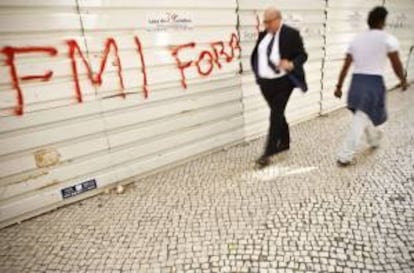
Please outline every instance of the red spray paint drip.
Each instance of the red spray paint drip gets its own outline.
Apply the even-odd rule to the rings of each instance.
[[[148,98],[149,93],[147,85],[147,77],[145,60],[143,52],[143,48],[141,42],[138,37],[135,36],[134,39],[137,46],[137,50],[140,57],[140,59],[142,67],[141,71],[143,75],[143,85],[144,97],[147,98]]]

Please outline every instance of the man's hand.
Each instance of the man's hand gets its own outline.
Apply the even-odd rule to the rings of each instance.
[[[294,66],[292,62],[286,59],[282,59],[280,62],[278,67],[281,69],[286,70],[284,71],[289,71],[289,72],[293,70],[294,68]]]
[[[341,88],[336,87],[334,94],[335,96],[336,97],[340,99],[342,96],[342,92]]]
[[[335,96],[336,97],[340,99],[342,96],[342,87],[348,71],[352,63],[352,57],[349,53],[347,54],[346,55],[345,60],[341,70],[334,94]]]

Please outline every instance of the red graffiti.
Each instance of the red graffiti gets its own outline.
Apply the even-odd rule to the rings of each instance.
[[[200,75],[205,76],[209,75],[212,72],[213,68],[213,64],[214,58],[212,54],[208,51],[202,51],[199,56],[198,60],[196,62],[197,70]],[[209,68],[204,73],[201,68],[200,63],[204,60],[204,56],[208,56],[208,62]]]
[[[185,69],[194,66],[200,76],[207,76],[211,74],[216,67],[221,70],[223,61],[227,63],[231,62],[236,57],[235,50],[241,51],[238,36],[233,33],[228,42],[218,41],[210,43],[210,49],[204,49],[197,53],[195,58],[190,60],[183,60],[178,56],[182,50],[192,49],[196,48],[196,42],[190,42],[170,48],[173,59],[174,58],[181,77],[181,84],[183,88],[187,88]],[[76,99],[80,103],[84,102],[79,79],[79,61],[83,63],[88,78],[93,85],[101,86],[103,82],[103,76],[108,60],[109,55],[111,51],[115,59],[114,65],[117,66],[117,73],[121,90],[121,96],[126,97],[123,78],[121,60],[118,53],[118,47],[116,41],[112,38],[107,38],[104,45],[104,49],[100,59],[99,68],[97,72],[92,71],[91,65],[85,56],[76,40],[71,39],[66,41],[68,48],[68,54],[75,90]],[[9,67],[12,86],[17,92],[17,104],[15,108],[15,113],[21,116],[24,112],[24,98],[20,83],[22,81],[36,80],[43,81],[49,81],[53,75],[53,71],[47,71],[43,74],[39,74],[19,76],[15,62],[16,54],[33,53],[41,53],[55,56],[58,52],[56,48],[50,47],[12,47],[8,46],[1,49],[0,53],[5,55],[5,63]],[[142,44],[139,38],[134,36],[134,40],[139,59],[141,63],[141,72],[143,76],[143,92],[146,99],[149,95],[146,65]]]
[[[105,47],[102,59],[101,60],[99,72],[94,75],[90,66],[88,62],[84,56],[78,44],[75,40],[71,39],[66,41],[69,48],[69,57],[71,61],[73,79],[75,83],[75,91],[77,100],[80,104],[83,100],[82,94],[79,82],[77,63],[75,57],[75,52],[80,57],[87,71],[88,77],[93,84],[100,85],[102,84],[102,75],[105,69],[106,64],[108,56],[112,47],[114,50],[116,60],[116,64],[118,68],[118,73],[119,81],[121,89],[121,94],[125,99],[125,94],[123,93],[124,87],[123,79],[122,74],[122,67],[118,52],[118,48],[116,43],[113,38],[108,38],[105,43]]]
[[[181,62],[181,61],[178,56],[178,52],[182,49],[187,48],[194,48],[196,43],[192,42],[190,43],[189,43],[172,48],[172,55],[175,59],[177,64],[178,69],[180,70],[181,76],[181,83],[183,87],[183,88],[187,88],[186,80],[184,72],[184,70],[192,65],[193,61]]]
[[[143,75],[143,85],[144,97],[147,98],[148,98],[148,94],[147,81],[146,66],[143,52],[143,48],[141,43],[138,37],[135,36],[134,38],[137,48],[138,53],[140,58],[142,69],[141,67],[141,71]]]
[[[230,54],[226,53],[225,50],[226,44],[222,41],[214,42],[210,44],[212,51],[204,50],[199,53],[196,61],[192,60],[184,62],[178,57],[178,53],[182,50],[189,48],[193,48],[197,45],[193,42],[177,46],[172,48],[171,51],[172,56],[174,57],[176,61],[177,67],[180,71],[181,77],[181,83],[183,88],[187,88],[186,78],[185,75],[184,70],[191,67],[194,63],[200,76],[206,76],[210,75],[213,69],[213,62],[218,66],[219,70],[222,66],[220,62],[220,56],[224,56],[226,61],[226,62],[230,62],[234,59],[235,55],[235,50],[241,50],[239,42],[237,35],[233,33],[227,45],[230,49]],[[208,58],[207,63],[208,67],[206,71],[202,71],[200,63],[206,58]]]
[[[19,78],[22,80],[34,80],[36,79],[42,81],[47,81],[52,77],[53,73],[53,71],[48,71],[43,75],[33,75],[23,76]]]
[[[210,44],[213,49],[215,58],[214,60],[218,67],[219,68],[223,67],[222,66],[219,60],[220,56],[226,57],[225,58],[226,62],[231,62],[232,58],[229,54],[225,52],[225,46],[223,41],[217,41],[219,42],[214,42]],[[219,49],[217,48],[218,46],[219,48]]]
[[[240,53],[241,49],[240,45],[239,40],[236,34],[232,33],[231,38],[229,44],[231,51],[231,57],[230,61],[232,61],[235,56],[235,49],[237,49]]]
[[[15,62],[15,58],[16,54],[40,53],[44,53],[53,56],[57,55],[57,49],[50,47],[11,47],[7,46],[9,47],[4,47],[1,51],[6,57],[5,63],[9,66],[12,83],[13,88],[17,91],[17,105],[15,108],[15,115],[23,115],[24,111],[23,107],[24,105],[24,100],[22,91],[20,85],[20,81],[38,79],[36,80],[47,81],[52,77],[53,73],[52,71],[48,71],[42,75],[30,75],[19,77],[17,71]]]

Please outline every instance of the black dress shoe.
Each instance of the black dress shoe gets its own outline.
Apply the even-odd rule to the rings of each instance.
[[[338,166],[343,168],[351,166],[356,164],[356,161],[355,160],[347,161],[342,161],[338,159],[337,162],[336,160]]]
[[[290,145],[289,144],[287,145],[280,145],[280,147],[278,149],[277,153],[280,153],[286,151],[290,149]]]
[[[271,163],[270,159],[271,158],[267,156],[264,156],[260,157],[260,158],[256,160],[256,164],[261,168],[263,168],[267,166]]]

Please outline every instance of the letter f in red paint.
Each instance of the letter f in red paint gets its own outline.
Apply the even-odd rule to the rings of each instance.
[[[51,70],[42,75],[30,75],[19,77],[17,71],[15,62],[15,58],[16,54],[41,53],[45,53],[51,56],[57,55],[57,50],[52,47],[12,47],[6,46],[0,52],[6,56],[6,60],[5,62],[9,67],[13,88],[17,91],[17,105],[15,108],[15,115],[23,115],[24,111],[24,98],[23,93],[21,89],[20,82],[26,80],[30,80],[37,79],[43,81],[49,81],[53,74]]]

